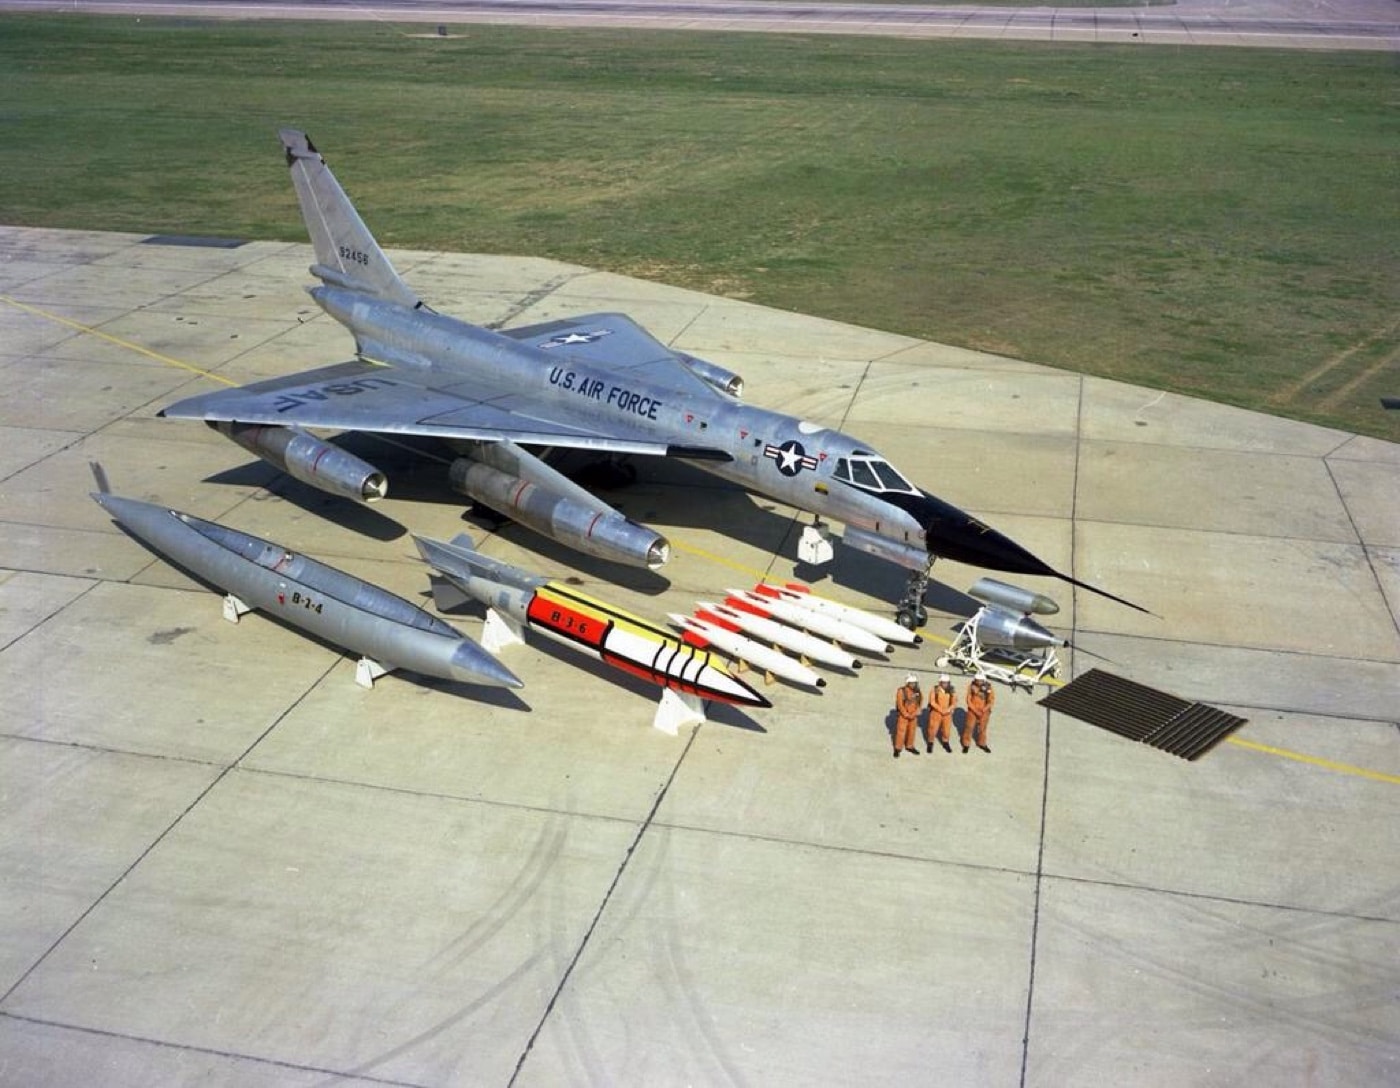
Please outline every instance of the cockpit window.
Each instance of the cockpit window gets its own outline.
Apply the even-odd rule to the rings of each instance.
[[[833,475],[862,489],[874,492],[896,491],[917,494],[917,490],[885,460],[871,455],[857,454],[847,458],[839,458]]]
[[[883,490],[882,486],[875,473],[870,462],[863,460],[852,460],[850,467],[850,479],[859,486],[876,490]]]
[[[915,490],[910,483],[901,476],[890,463],[883,461],[873,461],[872,465],[885,490],[889,490],[913,492]]]

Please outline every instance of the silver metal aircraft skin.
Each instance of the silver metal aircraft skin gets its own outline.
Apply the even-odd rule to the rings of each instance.
[[[99,489],[91,496],[124,528],[155,551],[231,596],[225,599],[225,615],[232,620],[253,609],[364,656],[356,676],[368,687],[373,678],[398,667],[425,675],[483,686],[519,688],[524,684],[489,653],[448,624],[406,600],[340,570],[257,537],[165,507],[111,494],[100,466],[93,465]]]
[[[470,537],[463,533],[449,543],[414,535],[421,557],[438,574],[431,581],[434,598],[440,608],[451,608],[471,599],[488,607],[488,630],[491,625],[491,612],[513,628],[512,641],[520,639],[527,628],[649,683],[686,696],[751,707],[769,708],[772,703],[742,680],[725,672],[707,650],[679,639],[642,618],[560,583],[529,573],[502,560],[480,555]]]
[[[162,416],[201,419],[299,479],[337,494],[372,501],[384,493],[384,477],[373,466],[304,432],[302,428],[428,436],[445,440],[461,455],[449,474],[453,487],[512,519],[588,554],[653,569],[666,562],[670,546],[660,533],[630,520],[523,448],[575,447],[613,455],[642,454],[679,457],[740,486],[845,526],[844,543],[914,571],[899,617],[908,627],[923,620],[922,598],[932,561],[940,557],[1004,572],[1055,577],[1082,586],[971,515],[916,486],[868,444],[836,430],[742,402],[739,375],[664,345],[623,313],[598,313],[496,332],[434,312],[399,277],[305,133],[285,129],[279,134],[316,257],[311,297],[355,337],[355,358],[325,367],[187,399],[166,408]]]

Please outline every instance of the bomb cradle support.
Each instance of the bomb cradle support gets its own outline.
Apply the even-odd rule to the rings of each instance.
[[[1014,687],[1023,686],[1029,691],[1037,684],[1058,676],[1060,663],[1054,649],[1067,644],[1030,617],[1031,613],[1052,614],[1058,611],[1058,605],[1048,597],[988,578],[982,578],[969,590],[970,595],[985,602],[975,615],[960,625],[953,642],[937,662],[940,668],[955,667],[966,673],[985,673],[989,678]]]
[[[1048,647],[1038,652],[984,644],[982,636],[1005,620],[1017,621],[1022,618],[984,606],[975,615],[960,626],[953,642],[937,661],[938,668],[955,667],[967,674],[983,673],[990,679],[1015,687],[1024,686],[1029,692],[1037,684],[1058,676],[1060,663],[1053,647]]]

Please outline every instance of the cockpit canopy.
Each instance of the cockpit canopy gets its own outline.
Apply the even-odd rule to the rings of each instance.
[[[919,491],[912,485],[887,461],[877,455],[862,451],[854,451],[850,456],[838,459],[833,474],[835,478],[851,484],[860,489],[874,493],[899,492],[918,495]]]

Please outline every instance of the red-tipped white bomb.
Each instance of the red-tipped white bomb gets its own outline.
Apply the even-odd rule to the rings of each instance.
[[[751,607],[734,607],[728,600],[721,604],[697,603],[696,616],[709,622],[727,622],[742,631],[799,655],[804,659],[839,668],[851,669],[860,668],[861,662],[847,651],[838,646],[761,614]]]
[[[709,619],[669,613],[670,621],[682,629],[682,641],[701,647],[712,647],[771,676],[777,676],[797,684],[818,689],[826,687],[826,680],[814,670],[776,649],[744,636],[738,627],[716,615]]]
[[[790,583],[781,586],[765,583],[757,583],[752,590],[757,595],[787,602],[809,610],[829,616],[867,631],[892,643],[907,645],[919,645],[923,638],[892,620],[818,595],[802,583]]]
[[[758,613],[866,652],[881,654],[890,652],[892,648],[886,640],[849,622],[801,607],[795,603],[746,591],[729,589],[727,603],[743,602],[755,609]]]

